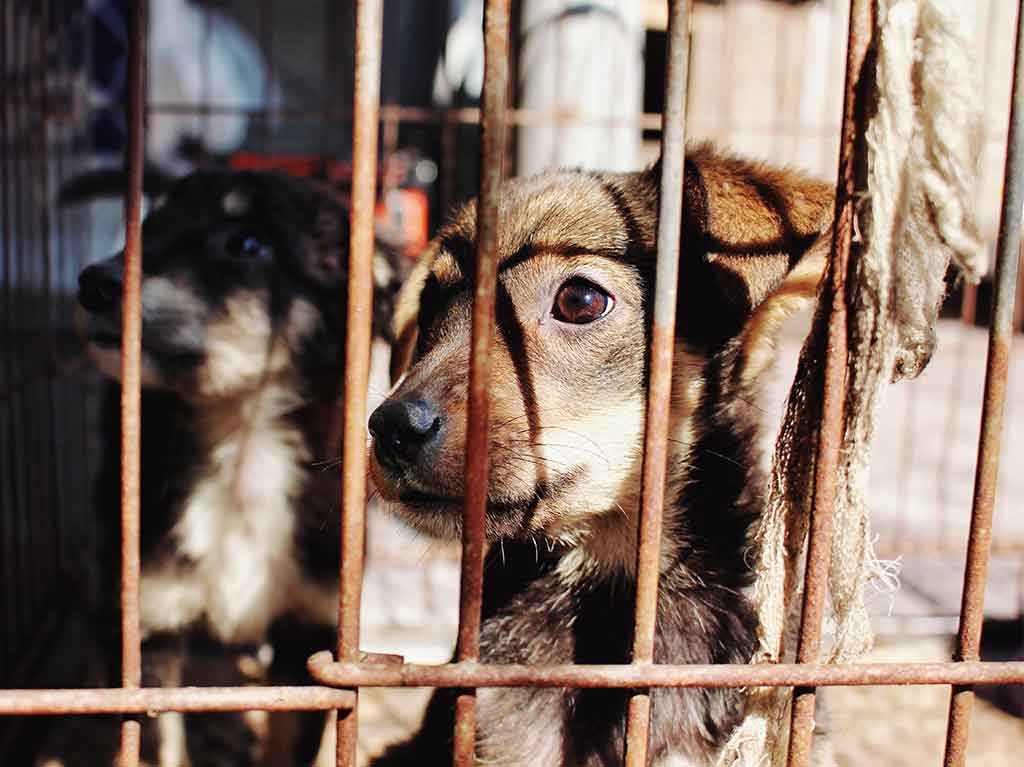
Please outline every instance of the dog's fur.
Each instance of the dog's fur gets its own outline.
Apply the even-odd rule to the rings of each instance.
[[[145,685],[200,683],[195,668],[270,641],[275,655],[269,676],[279,683],[303,683],[307,655],[332,644],[336,621],[339,533],[337,447],[330,442],[343,382],[348,215],[327,190],[311,182],[271,173],[202,171],[179,180],[143,225],[142,333],[141,622],[144,639]],[[241,715],[225,714],[184,717],[169,713],[147,728],[143,755],[160,765],[186,763],[226,765],[252,764],[257,745]],[[81,323],[91,357],[110,377],[120,377],[122,254],[83,270],[80,280]],[[102,594],[115,595],[119,544],[119,387],[114,386],[106,408],[107,460],[99,483],[97,506],[104,533],[100,560],[109,564]],[[398,258],[383,251],[376,255],[378,332],[398,284],[387,274]],[[321,715],[309,715],[295,749],[297,763],[309,763],[319,742]],[[112,609],[101,623],[114,628],[120,624]],[[107,642],[108,652],[117,657],[117,635]]]
[[[631,174],[553,172],[504,184],[500,197],[497,333],[491,357],[490,472],[481,652],[484,663],[628,663],[633,635],[635,544],[652,318],[660,165]],[[750,528],[760,514],[762,481],[758,453],[758,379],[770,364],[781,320],[815,296],[826,258],[832,199],[830,187],[797,174],[725,157],[708,147],[697,147],[687,157],[670,428],[670,448],[655,648],[658,663],[745,663],[754,647],[755,618],[743,591],[751,577],[747,560]],[[384,415],[371,417],[374,483],[408,523],[430,534],[455,537],[460,529],[477,210],[472,202],[453,217],[403,288],[396,309],[397,373],[410,366],[382,409],[413,402],[428,439],[414,455],[394,458]],[[484,689],[477,692],[479,764],[575,767],[622,764],[627,690]],[[741,717],[738,691],[659,688],[652,692],[651,765],[709,765]],[[436,692],[418,734],[377,758],[376,766],[451,764],[453,690]],[[566,283],[581,279],[611,300],[610,310],[585,325],[568,322],[559,302]]]

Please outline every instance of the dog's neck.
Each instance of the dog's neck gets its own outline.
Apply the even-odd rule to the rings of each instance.
[[[697,367],[695,375],[685,376],[677,367],[675,380],[689,383],[674,389],[660,547],[660,570],[663,580],[681,586],[702,585],[697,573],[732,574],[734,582],[720,584],[729,589],[743,588],[750,573],[745,558],[750,528],[760,511],[762,480],[758,443],[760,417],[755,386],[735,375],[736,349],[728,345]],[[639,464],[635,482],[629,483],[628,493],[618,499],[605,514],[596,515],[578,542],[563,549],[556,570],[568,585],[580,585],[597,580],[634,581],[637,562],[637,535],[640,500]],[[677,349],[677,364],[694,366],[698,357],[681,355]]]
[[[705,400],[706,378],[713,366],[704,357],[680,343],[676,345],[673,358],[673,388],[668,432],[666,478],[662,501],[662,533],[660,547],[660,570],[664,573],[681,568],[680,521],[686,513],[684,488],[690,480],[690,467],[696,463],[695,452],[703,450],[710,424]],[[594,516],[559,566],[559,571],[569,582],[596,578],[634,579],[637,563],[637,535],[641,501],[641,462],[639,458],[622,492],[605,512]]]
[[[283,429],[300,433],[306,449],[319,458],[327,459],[330,437],[340,409],[336,393],[320,394],[311,396],[304,394],[302,386],[291,378],[268,378],[258,386],[216,398],[188,399],[188,405],[192,413],[192,420],[203,444],[209,447],[228,441],[235,441],[245,444],[254,434]]]

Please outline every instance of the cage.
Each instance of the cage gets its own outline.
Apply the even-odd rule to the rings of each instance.
[[[1022,297],[990,275],[977,290],[952,284],[938,329],[940,349],[925,376],[894,388],[878,435],[871,489],[881,552],[904,560],[903,587],[892,606],[880,603],[876,626],[884,640],[878,658],[899,663],[878,668],[795,666],[756,676],[750,668],[694,669],[635,667],[528,669],[419,665],[447,661],[458,636],[459,660],[472,662],[478,649],[482,531],[469,525],[461,548],[419,542],[382,514],[355,470],[345,473],[344,550],[367,553],[343,559],[339,659],[350,665],[320,664],[315,686],[139,690],[137,610],[125,609],[124,689],[88,690],[88,628],[77,615],[99,460],[103,385],[84,358],[72,327],[77,277],[83,266],[122,247],[138,258],[133,231],[147,203],[175,176],[202,167],[271,168],[331,184],[352,201],[353,285],[369,290],[368,255],[374,229],[388,233],[412,261],[453,204],[481,191],[485,216],[494,179],[561,164],[636,169],[663,151],[663,122],[690,139],[708,139],[750,156],[795,165],[832,180],[840,156],[849,25],[871,2],[738,0],[687,3],[449,2],[255,2],[15,0],[0,8],[0,119],[4,314],[0,560],[0,714],[0,759],[29,764],[65,715],[99,715],[108,725],[124,714],[123,755],[137,748],[137,716],[148,712],[307,708],[338,710],[339,765],[359,759],[415,726],[425,699],[407,686],[468,687],[458,706],[472,722],[473,689],[500,683],[636,687],[640,713],[646,686],[687,683],[741,686],[758,682],[791,685],[812,704],[814,684],[954,684],[955,700],[964,701],[975,682],[1022,680],[1020,666],[968,662],[1020,659],[1024,572],[1024,527],[1012,512],[1024,492],[1021,477],[1004,469],[995,488],[991,544],[977,537],[975,470],[994,471],[999,444],[990,433],[975,453],[983,396],[1005,398],[1003,463],[1010,468],[1021,451],[1020,354],[1011,351],[1001,371],[983,362],[988,335],[1007,340],[1003,326],[988,327],[993,305],[1011,305],[1009,328],[1024,327]],[[978,213],[994,254],[1003,206],[1021,203],[1012,104],[1018,3],[986,0],[970,14],[988,119],[977,190]],[[841,689],[836,727],[893,724],[887,764],[909,764],[942,750],[946,691],[926,703],[873,687]],[[365,415],[388,387],[382,346],[371,360],[367,327],[350,328],[344,465],[360,467]],[[983,707],[972,762],[996,764],[1024,735],[1020,721]],[[779,423],[793,365],[781,364],[771,386],[765,422]],[[472,764],[472,724],[457,733],[457,764]],[[686,109],[672,117],[665,108],[665,84],[686,91]],[[125,524],[137,531],[139,509],[131,503],[134,469],[127,467]],[[784,356],[794,362],[805,326],[784,335]],[[951,753],[961,753],[966,739],[959,713],[949,735]],[[921,662],[942,660],[959,626],[958,662],[925,667]],[[139,574],[130,548],[124,562],[127,599]],[[866,759],[864,748],[852,742],[838,745],[844,759]],[[1001,260],[1017,260],[1015,239],[1004,231]],[[982,653],[977,642],[983,617],[995,648]],[[902,729],[885,707],[917,712]],[[373,654],[402,653],[408,665],[392,667]],[[931,743],[923,752],[908,745],[909,732]],[[653,627],[653,612],[640,610],[636,624]],[[120,194],[127,186],[132,205],[123,216]],[[478,408],[486,406],[486,386],[476,385]],[[631,737],[648,726],[639,712]],[[331,762],[329,732],[320,759]]]

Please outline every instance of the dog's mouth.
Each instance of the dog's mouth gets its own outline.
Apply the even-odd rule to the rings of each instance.
[[[415,526],[435,527],[429,521],[445,518],[451,519],[453,524],[458,525],[465,503],[465,495],[431,487],[407,473],[382,472],[376,461],[372,461],[374,478],[383,496],[394,503],[397,511]],[[541,505],[564,495],[579,483],[584,473],[583,466],[575,468],[535,484],[532,488],[499,495],[492,488],[487,501],[487,529],[489,538],[514,536],[516,529],[523,530],[529,525]]]
[[[435,508],[441,506],[462,506],[464,503],[464,498],[460,496],[442,494],[427,492],[415,489],[408,489],[399,493],[398,499],[401,503],[411,507],[420,506],[427,506]]]

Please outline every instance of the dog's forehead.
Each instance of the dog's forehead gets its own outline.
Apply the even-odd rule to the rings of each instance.
[[[515,179],[505,183],[499,193],[498,257],[500,269],[506,269],[535,255],[560,255],[570,257],[597,255],[618,259],[627,251],[631,234],[627,211],[620,201],[621,192],[614,177],[578,172],[554,172],[528,178]],[[439,232],[439,246],[431,268],[432,275],[443,286],[451,286],[466,280],[476,256],[477,205],[475,199],[463,207],[448,225]]]

